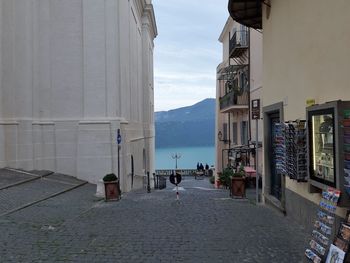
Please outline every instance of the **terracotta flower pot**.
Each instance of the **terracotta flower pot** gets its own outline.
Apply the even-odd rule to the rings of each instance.
[[[105,190],[105,201],[115,201],[120,200],[121,195],[120,191],[119,182],[118,180],[114,181],[110,181],[104,182]]]
[[[245,196],[245,178],[243,177],[232,177],[231,182],[231,196],[234,198],[244,198]]]

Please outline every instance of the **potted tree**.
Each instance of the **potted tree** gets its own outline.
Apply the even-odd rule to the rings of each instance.
[[[234,198],[244,198],[245,196],[245,174],[243,168],[244,167],[240,167],[239,171],[234,173],[233,174],[231,178],[231,186],[230,188],[231,192],[231,196]]]
[[[113,173],[112,173],[105,175],[103,178],[103,180],[105,188],[105,201],[115,201],[120,199],[121,198],[121,194],[119,180],[115,174]]]

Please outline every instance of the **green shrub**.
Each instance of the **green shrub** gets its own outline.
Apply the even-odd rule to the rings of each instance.
[[[240,166],[238,171],[233,173],[232,177],[244,177],[245,175],[244,168],[242,164],[241,166]]]
[[[215,182],[215,176],[211,176],[209,179],[209,182],[212,184],[216,183]]]
[[[229,187],[230,185],[231,178],[234,174],[233,170],[230,168],[225,168],[219,178],[220,184],[226,187]]]
[[[116,175],[113,173],[109,173],[111,174],[108,174],[103,177],[103,181],[106,182],[116,181],[118,179]]]

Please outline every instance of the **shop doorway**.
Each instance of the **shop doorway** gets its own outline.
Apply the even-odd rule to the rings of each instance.
[[[271,152],[270,163],[270,194],[279,200],[281,200],[282,194],[282,183],[281,176],[277,171],[276,166],[278,161],[276,157],[276,153],[274,145],[274,141],[276,141],[276,123],[280,123],[280,116],[278,112],[274,113],[271,113],[269,116],[270,121],[270,125],[269,129],[271,130],[271,140],[269,146],[268,145],[270,154]]]
[[[277,172],[276,165],[278,161],[275,150],[274,143],[276,140],[276,123],[284,122],[283,113],[283,103],[281,102],[263,108],[264,116],[264,157],[264,194],[266,199],[271,203],[276,206],[283,211],[285,211],[285,204],[284,200],[285,192],[285,178],[281,174]]]

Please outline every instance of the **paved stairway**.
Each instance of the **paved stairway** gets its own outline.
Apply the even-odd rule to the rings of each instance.
[[[61,194],[69,190],[87,183],[72,177],[47,171],[35,171],[27,172],[19,170],[4,168],[6,169],[0,169],[0,217],[9,214],[47,199],[56,195]]]

